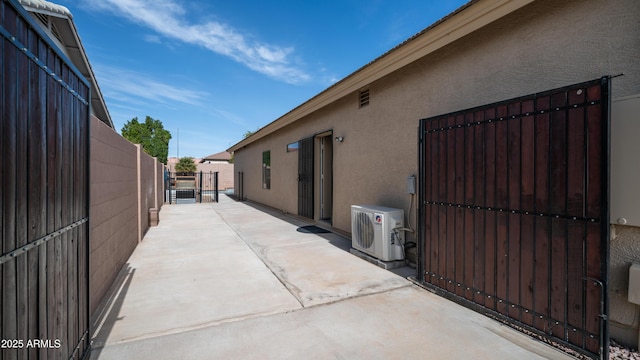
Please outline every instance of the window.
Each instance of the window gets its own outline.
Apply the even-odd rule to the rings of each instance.
[[[270,174],[271,166],[270,155],[270,151],[264,151],[262,154],[262,175],[263,189],[270,189]]]
[[[298,151],[299,147],[299,143],[298,142],[294,142],[287,145],[287,152],[294,152]]]
[[[368,90],[364,90],[359,93],[359,107],[361,108],[368,105],[369,103],[369,90],[367,89]]]

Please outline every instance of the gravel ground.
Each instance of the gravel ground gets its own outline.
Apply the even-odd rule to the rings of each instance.
[[[628,360],[626,359],[640,360],[640,353],[635,349],[630,349],[626,348],[621,345],[617,344],[615,341],[611,340],[609,350],[609,359],[611,360],[615,359],[616,360],[621,359]]]
[[[640,353],[638,349],[628,348],[610,339],[609,346],[609,360],[640,360]],[[564,351],[568,354],[575,357],[577,359],[590,359],[590,358],[574,351],[551,339],[538,336],[538,335],[526,329],[510,323],[503,322],[503,323],[532,337]],[[497,319],[495,320],[502,321]]]

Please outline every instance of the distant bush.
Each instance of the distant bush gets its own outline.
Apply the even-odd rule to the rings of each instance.
[[[181,157],[175,167],[175,171],[179,173],[194,173],[197,169],[197,167],[195,163],[194,158],[190,157]]]

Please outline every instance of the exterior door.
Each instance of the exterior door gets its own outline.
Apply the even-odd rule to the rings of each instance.
[[[314,137],[299,140],[298,159],[298,215],[310,218],[314,218],[314,189],[313,184],[314,166]]]
[[[333,191],[332,187],[333,179],[333,150],[332,133],[328,134],[330,135],[319,137],[320,147],[320,194],[320,219],[326,221],[331,222],[332,216],[332,205]]]

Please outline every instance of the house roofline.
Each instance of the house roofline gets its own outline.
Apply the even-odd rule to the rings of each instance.
[[[73,17],[70,11],[64,6],[56,4],[43,0],[19,0],[19,2],[27,11],[40,13],[51,16],[72,18]]]
[[[67,46],[68,50],[71,51],[77,52],[86,67],[89,79],[92,85],[92,91],[91,100],[92,106],[96,106],[100,113],[97,112],[97,115],[100,115],[99,118],[113,129],[116,130],[113,123],[112,119],[101,91],[91,64],[88,59],[87,55],[74,22],[73,22],[72,17],[68,17],[67,22],[74,37],[76,47]]]
[[[230,147],[227,151],[232,153],[336,101],[365,87],[387,75],[474,32],[479,29],[531,3],[536,0],[472,0],[382,55],[328,88],[272,122],[261,128],[253,134]]]
[[[65,49],[69,57],[79,71],[91,83],[91,106],[95,113],[96,117],[113,129],[115,128],[102,93],[96,79],[95,74],[89,61],[73,19],[73,15],[66,7],[43,0],[18,0],[22,7],[29,12],[43,14],[51,17],[57,26],[65,26],[64,33],[67,34],[64,39],[72,43],[66,44],[61,44]],[[72,38],[69,38],[68,34],[70,34]]]

